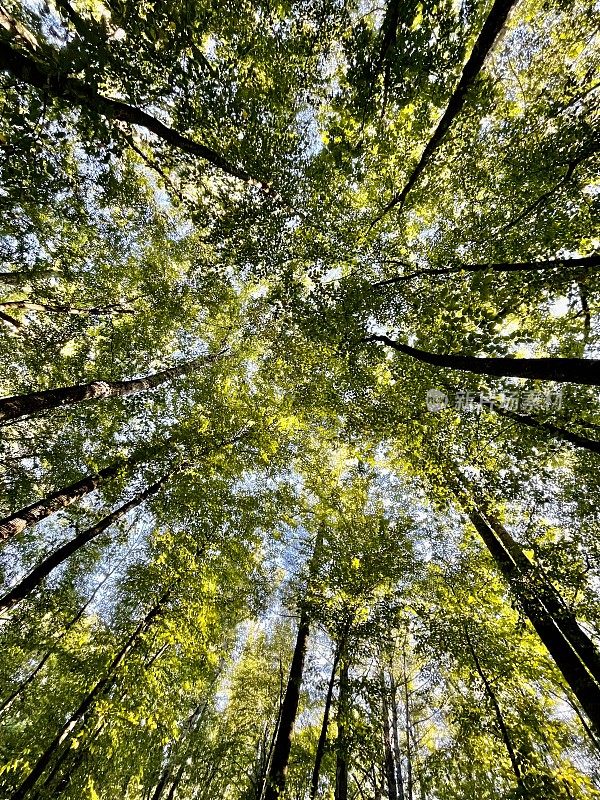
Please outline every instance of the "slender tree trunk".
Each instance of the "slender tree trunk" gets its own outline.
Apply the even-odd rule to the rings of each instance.
[[[496,358],[468,356],[459,354],[453,355],[433,353],[402,344],[384,335],[371,335],[362,341],[379,342],[417,360],[434,366],[496,377],[515,377],[545,381],[564,382],[600,386],[600,359],[563,358],[516,358],[500,357]]]
[[[169,593],[165,592],[159,600],[146,615],[113,658],[110,663],[104,676],[96,682],[92,688],[82,700],[77,708],[63,724],[44,752],[39,757],[28,776],[12,794],[10,800],[25,800],[54,757],[58,754],[65,742],[69,741],[74,730],[91,708],[96,700],[111,682],[115,673],[137,642],[142,634],[153,622],[160,613]]]
[[[478,532],[501,572],[519,600],[524,611],[564,678],[593,724],[597,732],[600,732],[600,688],[586,669],[584,665],[537,596],[529,592],[523,592],[518,567],[492,528],[479,512],[473,509],[469,513],[470,520]]]
[[[0,398],[0,421],[13,420],[47,410],[110,397],[127,397],[145,390],[157,387],[177,377],[188,374],[201,365],[214,361],[218,357],[214,355],[208,356],[204,355],[185,363],[141,378],[122,381],[95,381],[85,384],[69,386],[21,395]]]
[[[5,42],[0,42],[0,70],[10,73],[14,78],[41,90],[47,95],[63,99],[77,107],[84,107],[110,120],[117,120],[144,128],[172,147],[208,162],[218,169],[245,182],[256,182],[266,194],[272,193],[270,187],[264,182],[256,179],[241,167],[231,162],[216,151],[177,132],[146,112],[122,101],[101,95],[92,87],[77,79],[68,77],[64,74],[42,66],[40,62],[13,48]]]
[[[64,749],[41,786],[32,799],[37,800],[42,797],[59,797],[68,787],[76,771],[80,768],[82,763],[89,754],[89,748],[99,736],[107,723],[101,722],[89,737],[84,747],[80,747],[76,750]],[[62,767],[62,774],[59,779],[55,781]]]
[[[469,90],[477,78],[487,57],[504,26],[515,0],[495,0],[476,41],[470,56],[463,68],[460,79],[434,132],[423,152],[420,159],[402,190],[394,196],[375,221],[380,219],[396,206],[402,207],[408,195],[431,160],[436,153],[452,124],[462,110]]]
[[[522,788],[522,775],[509,732],[506,724],[497,698],[492,686],[483,669],[476,651],[468,632],[469,631],[463,621],[463,628],[468,648],[473,660],[476,670],[482,681],[486,693],[492,706],[502,738],[506,748],[518,786]]]
[[[0,310],[0,319],[13,330],[13,334],[23,333],[23,323],[12,316]]]
[[[396,779],[396,773],[391,741],[390,713],[387,694],[388,689],[383,668],[380,671],[380,683],[382,698],[382,722],[384,745],[386,780],[388,788],[388,796],[389,800],[397,800],[398,796],[398,789]]]
[[[18,286],[29,281],[53,277],[61,274],[54,270],[39,270],[30,272],[24,271],[0,272],[0,283],[12,286]]]
[[[171,785],[166,800],[174,800],[175,794],[183,778],[186,764],[182,762],[179,767],[177,772]]]
[[[507,409],[503,409],[499,407],[494,407],[493,410],[499,415],[507,418],[519,423],[547,432],[553,437],[567,442],[595,453],[600,453],[600,441],[592,439],[577,433],[572,432],[555,425],[551,422],[547,421],[541,421],[530,415],[513,412]]]
[[[509,262],[474,264],[464,264],[435,268],[424,268],[371,283],[371,288],[376,289],[407,282],[419,277],[431,276],[435,277],[464,272],[479,272],[486,271],[503,273],[510,272],[531,272],[555,270],[560,267],[582,267],[586,269],[600,266],[600,255],[593,254],[588,256],[579,258],[524,262]]]
[[[347,744],[347,732],[346,732],[348,708],[348,664],[346,658],[342,656],[341,661],[338,706],[337,725],[338,729],[336,763],[335,800],[348,800],[348,767]]]
[[[392,721],[393,748],[396,771],[396,781],[400,800],[404,800],[404,781],[402,771],[402,761],[400,745],[399,730],[397,688],[392,668],[390,668],[389,676],[390,680],[390,688]]]
[[[296,642],[292,659],[286,690],[281,707],[279,727],[265,786],[264,800],[277,800],[284,792],[294,726],[298,710],[301,686],[309,634],[309,616],[306,607],[302,605]],[[307,592],[310,587],[312,579],[318,565],[324,534],[323,528],[319,528],[308,567],[308,577]]]
[[[281,672],[281,684],[279,706],[277,716],[270,741],[266,759],[263,771],[260,777],[260,781],[257,790],[257,796],[258,800],[263,800],[268,776],[270,770],[280,725],[283,703],[283,675]],[[280,671],[281,669],[281,659],[280,661]]]
[[[181,746],[185,741],[189,735],[198,725],[208,704],[208,699],[200,704],[188,718],[184,727],[182,734],[176,744],[176,750],[181,750]],[[165,790],[171,776],[173,766],[170,759],[167,763],[151,796],[151,800],[160,800]],[[181,773],[179,779],[180,781],[185,767],[185,759],[183,759],[176,774],[175,781],[178,785],[177,774]]]
[[[107,573],[85,602],[68,622],[55,642],[60,641],[78,622],[94,600],[98,593],[104,585],[122,565],[130,551]],[[42,670],[47,662],[55,650],[49,649],[31,672],[0,705],[0,715],[6,711],[12,704],[28,687]]]
[[[85,545],[101,534],[131,510],[137,507],[160,491],[160,490],[173,475],[173,470],[149,486],[143,491],[92,526],[58,548],[4,595],[0,599],[0,611],[10,608],[23,599],[40,586],[46,577],[58,566],[64,562]]]
[[[410,716],[408,678],[406,660],[406,656],[403,652],[403,678],[404,700],[405,730],[405,742],[407,766],[407,800],[413,800],[413,775],[412,752],[412,746],[410,738],[410,729],[411,723]]]
[[[320,773],[321,765],[325,750],[331,706],[332,702],[335,679],[341,650],[343,646],[343,642],[337,644],[334,655],[331,672],[326,695],[322,724],[315,757],[315,761],[312,774],[310,792],[310,800],[315,800],[317,792]]]
[[[114,304],[106,306],[79,308],[63,304],[55,305],[45,303],[22,300],[14,301],[0,302],[0,308],[13,308],[50,313],[65,314],[77,316],[96,316],[126,314],[131,314],[135,313],[134,309],[124,307],[120,304]]]
[[[290,754],[293,731],[299,704],[300,691],[309,634],[309,621],[307,612],[304,608],[301,613],[293,656],[286,691],[282,705],[280,723],[265,789],[265,800],[278,800],[284,789]]]
[[[4,542],[12,538],[34,524],[71,505],[82,497],[98,488],[102,483],[118,474],[122,469],[131,467],[140,460],[140,455],[134,455],[128,459],[115,462],[96,473],[91,474],[76,482],[53,492],[40,500],[0,520],[0,542]]]

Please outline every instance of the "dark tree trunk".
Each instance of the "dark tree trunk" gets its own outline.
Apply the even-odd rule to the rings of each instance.
[[[290,754],[293,731],[299,704],[300,691],[309,634],[309,620],[307,612],[303,609],[301,613],[293,656],[286,690],[281,710],[280,723],[265,789],[265,800],[278,800],[284,789]]]
[[[396,769],[396,782],[398,789],[400,800],[404,800],[404,781],[402,771],[401,751],[400,747],[399,728],[398,712],[397,689],[392,669],[390,668],[389,676],[390,678],[390,693],[391,701],[392,723],[393,745],[394,757]]]
[[[501,523],[490,514],[485,514],[486,519],[521,572],[523,579],[522,592],[530,592],[540,599],[556,625],[561,631],[573,649],[579,656],[600,688],[600,655],[593,642],[580,626],[575,616],[556,589],[547,578],[536,569],[520,546]]]
[[[31,672],[11,693],[0,705],[0,714],[10,707],[15,700],[23,693],[41,671],[54,652],[54,649],[49,649]],[[102,580],[96,587],[84,604],[80,607],[75,615],[69,620],[60,634],[59,641],[76,625],[104,585],[122,565],[123,561],[127,556],[124,556],[111,570],[107,572]]]
[[[307,608],[303,605],[301,609],[297,637],[284,698],[281,705],[277,735],[265,786],[264,800],[277,800],[284,792],[294,726],[298,710],[301,686],[308,640],[310,619]],[[308,566],[307,594],[310,588],[313,577],[318,567],[324,535],[324,531],[321,526],[317,533],[313,550]]]
[[[548,433],[553,437],[567,442],[595,453],[600,453],[600,441],[572,432],[555,425],[551,422],[547,421],[541,421],[530,415],[518,413],[505,409],[494,407],[494,411],[501,416]]]
[[[523,609],[555,663],[597,731],[600,732],[600,688],[586,669],[584,665],[542,603],[538,596],[532,592],[524,591],[519,569],[489,523],[475,510],[470,510],[469,518],[481,537],[501,572],[513,590]]]
[[[348,800],[348,771],[347,738],[346,727],[347,723],[348,701],[348,664],[345,658],[341,660],[337,722],[338,728],[336,764],[335,800]]]
[[[394,196],[375,221],[379,220],[392,209],[397,206],[402,207],[409,193],[417,182],[420,176],[438,149],[451,126],[463,107],[469,90],[477,78],[487,57],[503,27],[516,0],[495,0],[493,5],[486,19],[469,58],[464,66],[460,79],[437,126],[435,131],[425,148],[420,159],[402,190]]]
[[[161,612],[162,608],[168,597],[169,592],[165,592],[159,600],[146,615],[113,658],[108,667],[104,676],[96,682],[92,688],[82,700],[77,708],[63,724],[44,752],[39,757],[28,776],[12,794],[10,800],[25,800],[54,757],[58,755],[65,742],[69,742],[73,731],[84,718],[97,699],[112,681],[115,673],[136,644],[143,632],[147,630]]]
[[[383,667],[380,672],[380,683],[382,698],[382,724],[384,744],[384,749],[386,780],[388,788],[388,796],[389,800],[397,800],[398,796],[398,789],[396,779],[396,772],[394,759],[391,742],[391,737],[390,714],[387,694],[388,690]]]
[[[139,456],[133,456],[129,459],[119,461],[74,483],[60,489],[50,494],[38,501],[0,520],[0,542],[7,541],[29,527],[74,503],[82,497],[98,488],[102,483],[118,474],[122,469],[130,467],[139,461]]]
[[[314,765],[312,774],[310,792],[310,800],[314,800],[316,797],[322,760],[324,755],[331,707],[335,680],[342,643],[336,646],[325,702],[324,712],[320,734],[317,746]]]
[[[202,356],[189,362],[141,378],[123,381],[94,381],[90,383],[47,390],[21,395],[0,398],[0,421],[13,420],[42,411],[110,397],[127,397],[145,390],[157,387],[174,378],[190,373],[200,365],[215,360],[216,356]]]
[[[422,268],[409,273],[395,276],[372,283],[371,288],[375,289],[402,283],[421,277],[430,276],[435,277],[464,272],[483,272],[487,271],[503,273],[510,272],[530,272],[555,270],[560,267],[566,268],[575,267],[581,267],[585,269],[600,266],[600,255],[593,254],[584,257],[569,259],[558,259],[541,261],[521,262],[504,262],[477,264],[462,264],[445,267],[433,268]],[[572,272],[566,273],[572,276]]]
[[[26,597],[33,591],[38,588],[51,571],[64,562],[86,544],[101,534],[122,517],[129,512],[160,491],[160,490],[174,473],[169,473],[95,524],[58,548],[4,595],[0,599],[0,611],[11,607]]]
[[[216,151],[177,132],[146,112],[122,101],[101,95],[92,87],[77,79],[41,66],[40,62],[16,50],[5,42],[0,42],[0,70],[11,74],[14,78],[39,89],[49,96],[60,98],[78,107],[82,106],[110,120],[117,120],[141,127],[151,132],[168,145],[208,162],[223,172],[246,182],[255,181],[265,193],[270,193],[270,187],[262,181],[256,179],[240,166],[233,164]]]
[[[407,762],[407,796],[408,800],[413,800],[413,791],[414,787],[413,778],[413,766],[412,749],[410,731],[411,724],[410,715],[408,677],[405,652],[403,652],[403,683],[404,695],[405,729],[406,760]]]
[[[384,335],[368,336],[364,341],[377,341],[417,360],[434,366],[496,377],[515,377],[545,381],[566,382],[588,385],[600,386],[600,359],[562,358],[525,358],[521,359],[502,357],[495,358],[433,353],[402,344]]]

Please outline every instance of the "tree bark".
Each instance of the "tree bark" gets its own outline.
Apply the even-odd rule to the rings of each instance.
[[[158,492],[172,476],[174,472],[169,472],[140,493],[95,524],[58,548],[4,595],[0,599],[0,611],[10,608],[25,598],[33,591],[40,586],[44,579],[58,566],[63,563],[86,544],[101,534],[122,517]]]
[[[96,682],[92,688],[81,701],[78,707],[63,724],[44,752],[39,757],[28,776],[12,794],[9,800],[24,800],[33,788],[63,744],[70,739],[71,735],[78,724],[85,716],[99,696],[109,684],[118,668],[133,648],[141,636],[160,614],[169,594],[167,590],[135,629],[112,659],[103,677]]]
[[[122,381],[95,381],[85,384],[69,386],[21,395],[0,398],[0,421],[13,420],[45,410],[71,405],[83,402],[111,397],[126,397],[148,389],[157,387],[176,377],[188,374],[200,365],[214,361],[221,353],[214,355],[204,355],[183,364],[141,378]]]
[[[322,724],[315,757],[315,761],[312,774],[310,792],[310,800],[315,800],[317,792],[321,766],[322,761],[325,750],[330,713],[333,695],[334,686],[340,654],[343,643],[339,643],[336,647],[326,696]]]
[[[286,690],[281,710],[280,724],[272,758],[264,796],[266,800],[278,800],[284,790],[290,754],[293,731],[299,704],[300,691],[309,634],[309,620],[307,612],[304,608],[301,612],[296,641]]]
[[[490,525],[478,511],[471,509],[468,514],[471,521],[518,600],[541,640],[595,728],[596,732],[600,732],[600,688],[586,669],[584,665],[538,597],[533,593],[523,591],[518,567]]]
[[[122,469],[131,467],[140,460],[140,455],[117,461],[117,462],[85,477],[81,480],[55,491],[38,501],[0,520],[0,542],[4,542],[12,538],[34,524],[69,506],[82,497],[98,488],[102,483],[118,474]]]
[[[503,28],[516,0],[495,0],[478,37],[469,58],[463,68],[460,79],[434,132],[423,152],[420,159],[402,190],[394,196],[374,222],[378,221],[396,206],[402,207],[408,195],[433,157],[451,126],[463,107],[469,90],[477,78],[487,57]]]
[[[408,678],[406,662],[406,655],[403,651],[403,678],[404,700],[405,724],[405,739],[407,766],[407,796],[408,800],[413,800],[413,775],[412,752],[412,747],[410,739],[410,714],[409,699]]]
[[[381,342],[385,345],[424,363],[439,367],[498,377],[514,377],[545,381],[564,382],[600,386],[600,359],[562,358],[514,358],[500,357],[496,358],[441,354],[433,353],[402,344],[384,335],[372,335],[362,340],[368,342]]]

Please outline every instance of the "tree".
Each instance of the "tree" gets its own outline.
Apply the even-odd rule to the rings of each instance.
[[[212,800],[317,800],[592,800],[600,790],[600,535],[599,433],[598,40],[592,0],[492,0],[458,4],[433,0],[250,2],[190,2],[53,0],[46,4],[12,1],[0,7],[0,692],[0,795],[27,800]]]

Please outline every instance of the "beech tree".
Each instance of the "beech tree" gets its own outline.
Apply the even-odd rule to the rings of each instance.
[[[600,50],[592,0],[479,0],[475,2],[312,0],[282,3],[130,0],[11,0],[0,5],[0,793],[11,800],[213,800],[591,800],[600,794],[600,500],[598,143]]]

